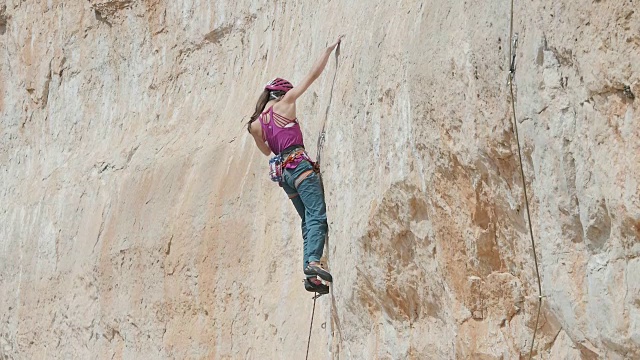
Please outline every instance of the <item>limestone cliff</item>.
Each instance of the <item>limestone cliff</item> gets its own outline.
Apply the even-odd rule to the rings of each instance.
[[[324,255],[335,278],[331,294],[317,301],[311,345],[311,359],[527,359],[534,328],[538,293],[508,88],[511,5],[510,1],[335,1],[4,0],[0,11],[0,359],[303,359],[313,304],[302,284],[299,222],[283,191],[267,179],[267,160],[255,147],[243,124],[252,111],[263,83],[278,75],[299,82],[323,48],[340,33],[346,34],[339,58],[332,57],[325,71],[297,104],[311,155],[324,122],[327,136],[321,158],[331,232]],[[514,90],[518,129],[544,298],[533,355],[538,359],[640,359],[640,16],[637,0],[531,1],[514,3],[512,28],[518,36]]]

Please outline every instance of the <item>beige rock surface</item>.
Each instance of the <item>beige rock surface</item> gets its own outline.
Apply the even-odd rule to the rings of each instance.
[[[311,359],[515,359],[528,357],[535,319],[538,291],[524,205],[508,88],[510,2],[484,1],[238,1],[96,0],[65,2],[58,0],[5,0],[0,6],[0,322],[0,359],[299,359],[304,357],[313,302],[302,287],[300,225],[285,195],[267,179],[266,162],[243,127],[264,82],[278,75],[299,82],[325,45],[340,33],[346,34],[338,64],[333,56],[326,70],[297,105],[311,155],[326,115],[327,136],[322,158],[330,231],[325,257],[335,279],[331,295],[318,299],[311,342]],[[636,1],[582,0],[567,2],[535,0],[514,5],[514,31],[519,34],[514,85],[519,131],[544,298],[534,357],[538,359],[640,359],[640,17]]]

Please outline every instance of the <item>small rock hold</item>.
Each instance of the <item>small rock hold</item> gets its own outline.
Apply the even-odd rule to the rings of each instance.
[[[626,85],[624,88],[623,93],[626,97],[632,100],[636,99],[635,98],[635,96],[631,90],[629,85]]]

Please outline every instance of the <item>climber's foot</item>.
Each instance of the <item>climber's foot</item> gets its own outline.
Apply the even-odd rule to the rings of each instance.
[[[332,276],[328,271],[324,270],[318,262],[310,262],[306,268],[304,270],[304,274],[307,275],[312,276],[310,275],[315,275],[319,277],[323,280],[330,282],[332,282]]]
[[[329,293],[329,287],[326,285],[322,284],[322,282],[316,278],[306,278],[305,281],[305,289],[310,292],[315,292],[321,295]]]

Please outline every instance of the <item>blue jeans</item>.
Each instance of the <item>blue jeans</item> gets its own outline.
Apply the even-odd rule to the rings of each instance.
[[[307,266],[309,262],[319,262],[322,257],[326,234],[328,229],[324,196],[319,175],[314,172],[310,174],[295,188],[295,180],[303,173],[314,168],[309,161],[304,160],[294,169],[285,169],[283,172],[283,180],[280,184],[290,198],[302,221],[301,226],[303,241],[303,269]]]

